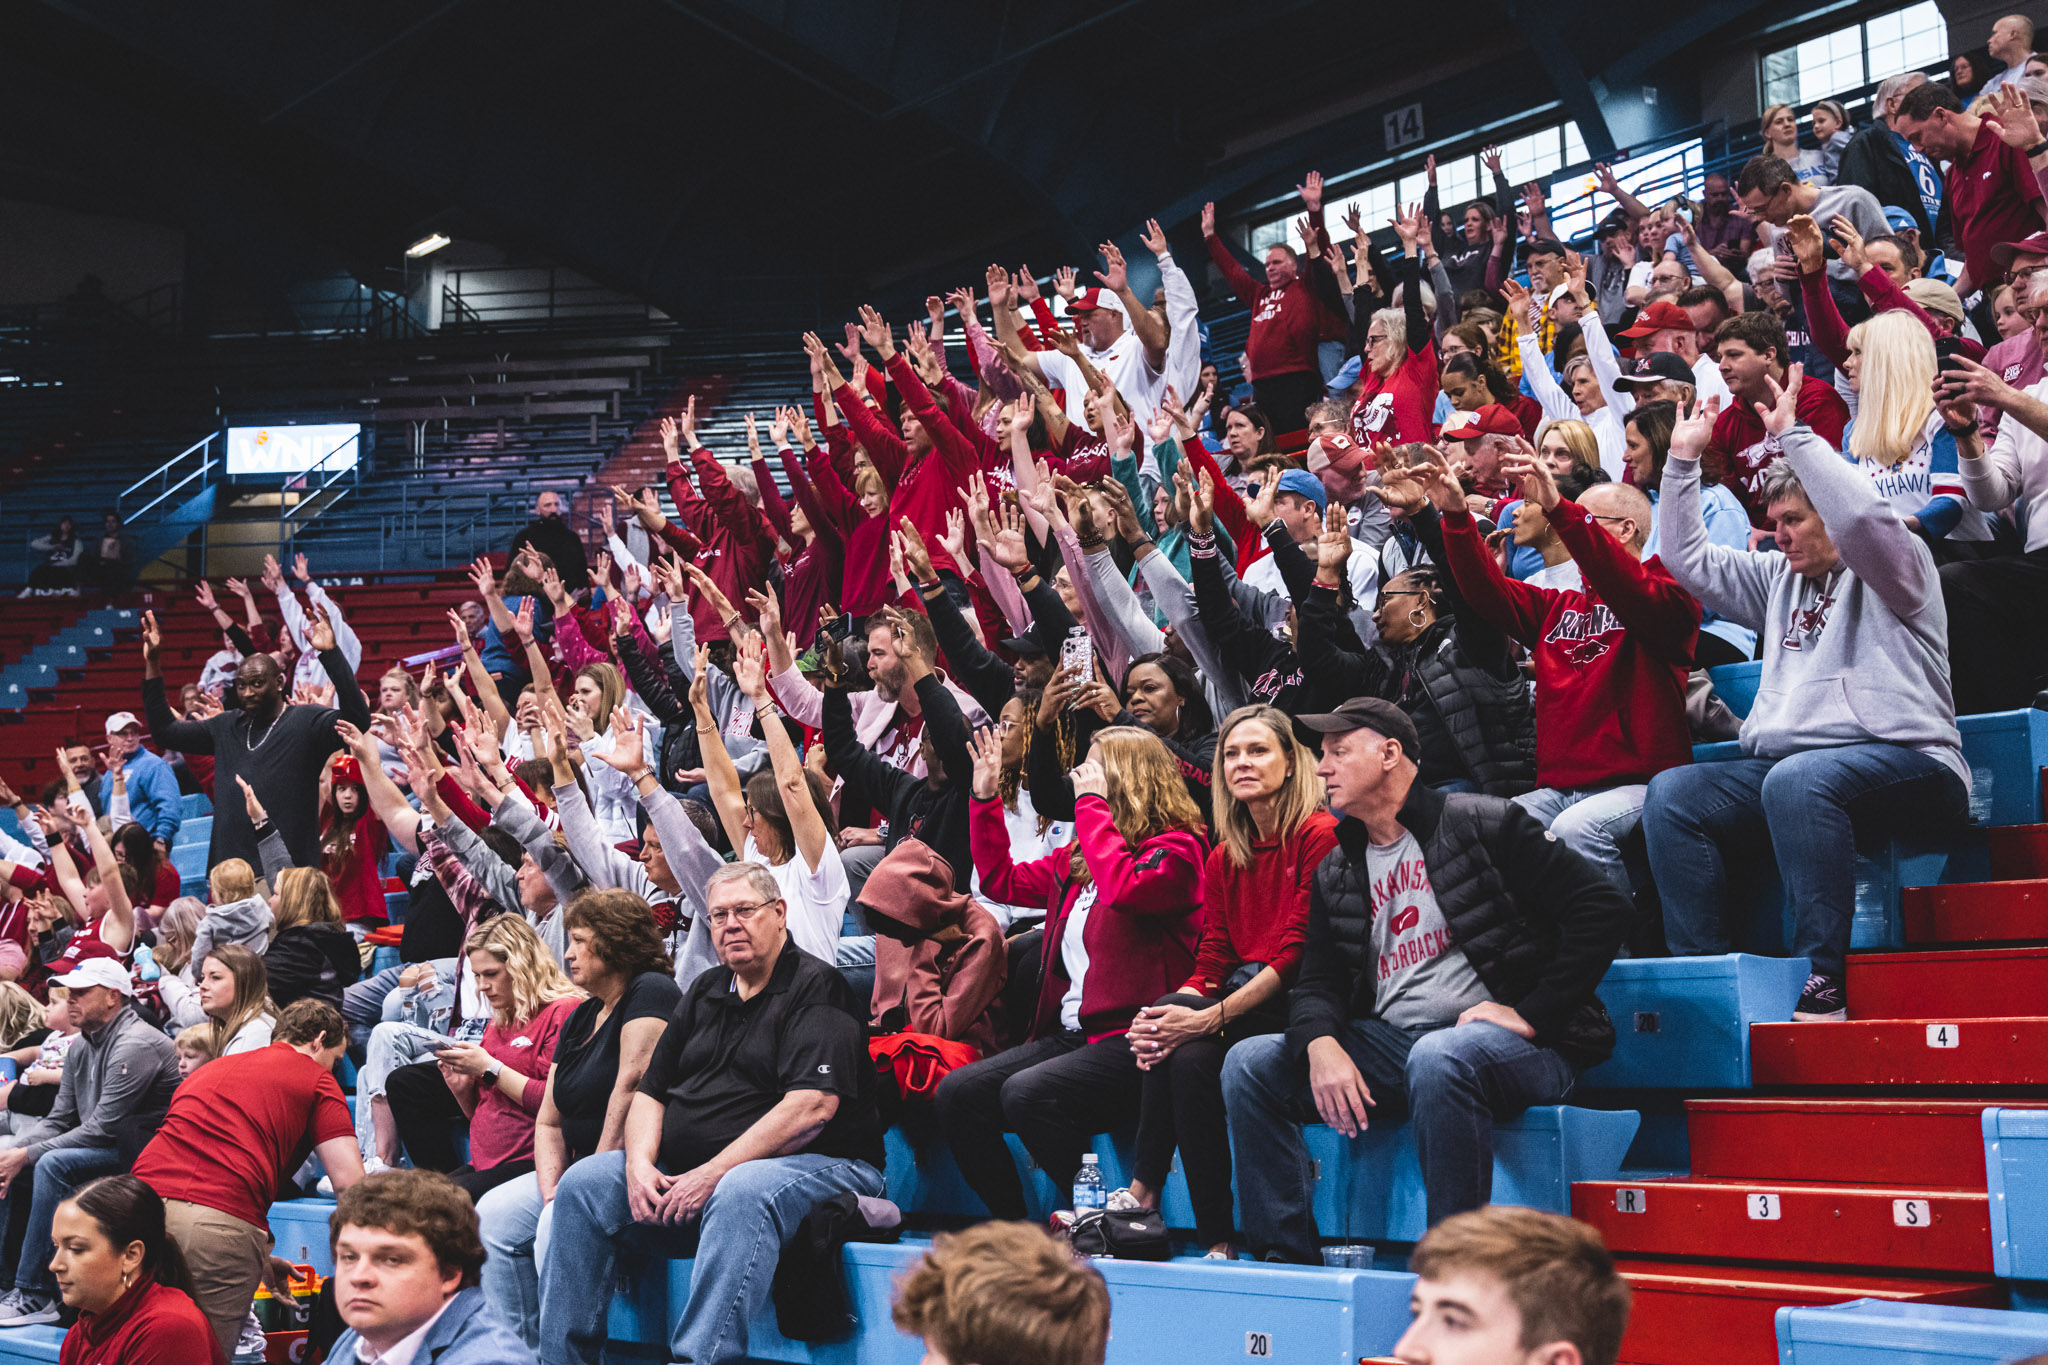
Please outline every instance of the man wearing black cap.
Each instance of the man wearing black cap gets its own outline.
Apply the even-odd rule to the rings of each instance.
[[[1614,1029],[1594,991],[1621,941],[1631,909],[1625,896],[1519,807],[1504,799],[1436,791],[1416,781],[1419,741],[1412,721],[1396,707],[1377,698],[1355,698],[1331,713],[1297,717],[1326,736],[1319,772],[1340,820],[1339,847],[1318,866],[1312,886],[1308,935],[1286,1034],[1246,1040],[1229,1053],[1223,1079],[1248,1239],[1255,1257],[1303,1263],[1319,1260],[1309,1160],[1299,1125],[1319,1118],[1350,1138],[1375,1118],[1413,1117],[1431,1224],[1491,1199],[1493,1118],[1562,1100],[1580,1070],[1608,1056]]]
[[[1682,408],[1691,405],[1696,389],[1695,373],[1678,354],[1669,351],[1638,355],[1632,371],[1618,375],[1614,381],[1616,388],[1633,396],[1637,405],[1668,400]]]

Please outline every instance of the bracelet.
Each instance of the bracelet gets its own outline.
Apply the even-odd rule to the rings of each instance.
[[[2048,152],[2048,138],[2026,149],[2024,155],[2030,159]]]
[[[1028,565],[1023,568],[1012,571],[1014,580],[1021,585],[1029,579],[1038,576],[1039,571],[1035,565]]]
[[[932,594],[943,590],[943,582],[935,577],[929,581],[916,583],[920,594]]]

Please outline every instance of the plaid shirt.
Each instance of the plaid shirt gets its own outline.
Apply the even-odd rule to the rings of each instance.
[[[1521,378],[1521,361],[1518,343],[1520,330],[1526,324],[1510,309],[1502,318],[1496,363],[1510,382],[1519,385]],[[1548,355],[1554,343],[1555,327],[1546,302],[1543,308],[1541,321],[1536,334],[1539,352]]]

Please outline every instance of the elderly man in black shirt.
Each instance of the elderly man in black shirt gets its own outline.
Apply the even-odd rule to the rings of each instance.
[[[815,1206],[838,1194],[881,1195],[884,1158],[872,1067],[865,1045],[865,1007],[831,965],[802,952],[786,933],[786,906],[767,868],[743,861],[714,871],[704,887],[704,915],[721,964],[698,975],[658,1045],[626,1117],[624,1150],[591,1156],[570,1167],[557,1186],[548,1255],[541,1279],[541,1356],[554,1365],[600,1362],[617,1261],[622,1250],[650,1256],[696,1256],[688,1302],[671,1336],[670,1358],[708,1365],[746,1358],[748,1325],[767,1302],[781,1248]]]
[[[239,777],[248,781],[298,866],[318,866],[320,825],[318,777],[325,759],[344,747],[337,720],[367,731],[371,722],[368,704],[337,642],[324,610],[315,605],[308,638],[336,691],[336,708],[287,704],[285,679],[275,660],[263,652],[250,655],[238,666],[233,683],[239,706],[198,722],[178,719],[169,708],[159,664],[161,633],[153,613],[144,613],[141,642],[144,660],[143,698],[152,738],[163,749],[215,755],[215,792],[235,794]],[[207,866],[240,857],[256,869],[263,866],[256,833],[243,800],[228,799],[216,805]]]

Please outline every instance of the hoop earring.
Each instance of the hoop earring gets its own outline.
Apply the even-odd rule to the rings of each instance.
[[[1409,618],[1410,624],[1419,628],[1425,624],[1426,619],[1425,614],[1418,608],[1414,608],[1409,614]]]

